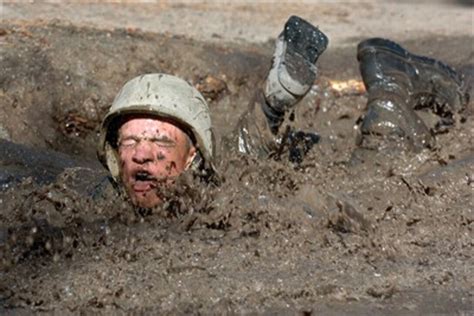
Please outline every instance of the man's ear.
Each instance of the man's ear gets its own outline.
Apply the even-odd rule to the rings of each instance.
[[[195,146],[191,146],[191,148],[189,150],[186,160],[185,166],[185,170],[187,170],[192,164],[195,157],[196,157],[197,151]]]

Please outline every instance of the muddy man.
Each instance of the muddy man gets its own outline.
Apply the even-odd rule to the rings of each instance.
[[[208,106],[205,100],[197,90],[183,80],[167,74],[146,74],[133,79],[126,83],[115,99],[102,124],[98,155],[101,162],[109,170],[115,184],[128,195],[135,206],[149,208],[159,205],[163,201],[157,188],[163,184],[172,183],[174,178],[187,169],[192,169],[202,177],[211,178],[214,173],[215,145]],[[361,138],[360,149],[375,149],[385,142],[406,146],[412,150],[433,146],[433,135],[414,111],[420,107],[432,106],[434,112],[441,117],[440,124],[453,124],[453,113],[463,108],[469,99],[461,77],[453,69],[439,61],[411,54],[399,45],[386,39],[372,38],[358,44],[357,53],[361,72],[368,95],[367,112],[360,121]],[[328,45],[328,39],[320,30],[301,18],[293,16],[286,23],[283,31],[277,39],[271,68],[263,86],[256,93],[247,111],[240,119],[234,133],[225,140],[222,151],[227,152],[233,151],[260,157],[270,157],[286,143],[290,159],[298,163],[319,139],[317,134],[281,128],[295,105],[308,93],[317,75],[316,62]]]

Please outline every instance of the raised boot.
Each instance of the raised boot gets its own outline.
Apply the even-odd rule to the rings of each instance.
[[[357,57],[359,61],[361,74],[368,93],[368,103],[367,112],[362,121],[361,128],[363,146],[372,146],[369,135],[374,135],[405,140],[412,149],[416,150],[434,145],[434,139],[430,131],[414,110],[419,108],[429,106],[444,122],[449,124],[454,113],[461,110],[467,102],[468,98],[467,94],[463,92],[464,87],[460,76],[450,67],[437,60],[412,54],[399,45],[389,40],[378,38],[374,38],[361,42],[358,46]]]
[[[292,16],[286,23],[283,31],[277,39],[271,68],[265,83],[264,94],[266,102],[262,105],[262,109],[266,116],[272,132],[276,134],[284,118],[285,112],[291,108],[299,101],[300,101],[309,90],[316,79],[317,71],[315,64],[317,60],[327,47],[328,43],[328,38],[316,27],[304,20],[296,16]]]
[[[289,152],[289,160],[295,163],[299,163],[315,143],[319,142],[319,134],[296,131],[289,128],[279,130],[285,118],[285,114],[298,102],[305,96],[312,86],[316,78],[317,70],[315,64],[317,60],[329,44],[326,36],[314,26],[299,17],[293,16],[286,22],[284,29],[277,39],[271,68],[262,87],[255,94],[249,104],[248,110],[240,117],[235,130],[230,136],[224,138],[222,143],[224,147],[222,151],[228,153],[238,152],[262,158],[272,157],[278,160],[283,153]]]

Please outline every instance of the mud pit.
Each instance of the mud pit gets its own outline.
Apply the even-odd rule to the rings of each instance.
[[[247,157],[234,157],[218,165],[226,181],[218,188],[207,188],[184,179],[186,191],[178,192],[178,210],[172,207],[150,214],[136,214],[126,202],[115,200],[98,203],[76,192],[83,182],[102,174],[94,159],[97,124],[121,85],[129,78],[144,72],[170,72],[189,80],[201,89],[209,98],[216,130],[220,136],[228,132],[244,110],[254,88],[264,75],[270,59],[272,45],[208,44],[180,37],[172,37],[128,29],[102,31],[55,22],[47,24],[3,24],[1,28],[0,121],[6,134],[15,142],[74,155],[87,174],[82,180],[62,174],[54,183],[39,185],[29,178],[15,188],[2,192],[0,198],[0,247],[1,251],[0,298],[2,312],[42,311],[71,312],[139,312],[185,314],[212,313],[343,313],[471,313],[473,309],[473,182],[474,172],[472,103],[458,119],[458,124],[447,133],[437,135],[437,148],[414,155],[375,156],[369,163],[350,168],[347,164],[355,144],[354,123],[364,109],[366,97],[359,93],[337,93],[327,88],[329,79],[359,79],[354,48],[331,50],[320,60],[321,77],[306,100],[299,106],[296,124],[320,132],[322,141],[301,165],[295,166],[283,161],[257,161]],[[455,38],[427,38],[422,41],[402,43],[420,54],[430,52],[455,66],[474,62],[469,38]],[[3,157],[2,168],[13,172],[26,169]]]

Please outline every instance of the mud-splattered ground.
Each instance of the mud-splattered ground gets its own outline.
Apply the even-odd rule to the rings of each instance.
[[[356,133],[354,123],[364,110],[366,96],[357,92],[338,93],[328,88],[328,79],[359,79],[354,48],[339,48],[327,52],[320,61],[321,77],[308,97],[297,109],[297,125],[320,132],[322,141],[301,165],[295,166],[283,161],[257,161],[247,157],[234,157],[218,165],[225,180],[219,188],[207,188],[184,176],[182,189],[175,192],[172,203],[151,214],[136,214],[125,201],[115,200],[98,202],[77,193],[77,187],[100,172],[84,168],[85,177],[77,179],[65,172],[52,184],[40,185],[28,180],[0,195],[0,311],[18,313],[31,311],[190,314],[254,313],[309,314],[371,313],[398,314],[450,313],[468,314],[473,312],[473,227],[474,129],[472,104],[459,116],[457,125],[447,133],[437,135],[437,147],[420,153],[393,156],[376,154],[366,163],[351,168],[347,163],[355,146]],[[128,79],[143,72],[170,72],[191,81],[209,98],[216,130],[220,136],[230,131],[268,67],[272,45],[221,45],[127,29],[103,31],[55,22],[40,24],[1,24],[0,120],[3,133],[16,142],[74,154],[79,160],[94,161],[97,125],[118,89]],[[403,44],[413,51],[439,57],[455,66],[474,62],[470,37],[435,37]],[[2,156],[2,169],[15,171],[23,167]]]

